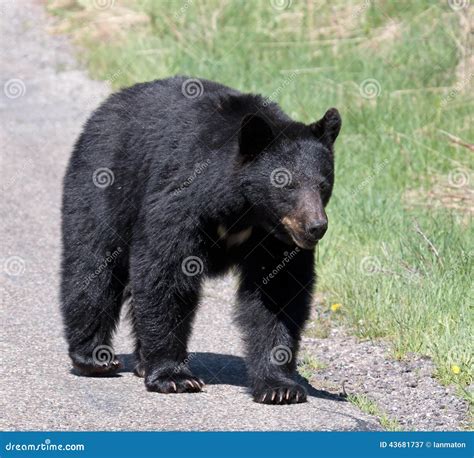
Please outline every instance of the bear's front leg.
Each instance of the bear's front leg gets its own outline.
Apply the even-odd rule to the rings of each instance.
[[[163,256],[154,256],[150,250],[148,253],[142,252],[140,257],[132,261],[131,284],[133,294],[132,309],[133,325],[138,343],[136,354],[139,358],[135,373],[145,377],[145,385],[149,391],[168,393],[198,392],[202,390],[204,382],[193,374],[186,365],[187,351],[187,343],[198,301],[200,288],[200,275],[188,275],[189,272],[183,271],[181,264],[172,265],[165,262]],[[168,260],[174,259],[171,255]]]
[[[255,402],[270,404],[289,404],[306,402],[307,396],[306,389],[294,380],[296,373],[296,361],[302,329],[308,316],[314,279],[314,257],[312,251],[306,251],[296,248],[281,247],[277,241],[258,246],[241,262],[241,280],[238,293],[239,298],[238,321],[243,330],[247,356],[247,363],[252,392]]]

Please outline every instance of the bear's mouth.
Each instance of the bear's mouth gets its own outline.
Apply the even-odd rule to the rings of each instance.
[[[305,235],[304,231],[300,230],[300,225],[295,219],[288,217],[284,217],[281,222],[285,230],[286,234],[290,236],[286,238],[292,240],[294,244],[303,249],[309,250],[314,249],[318,241],[317,239],[309,238]]]
[[[290,234],[290,235],[294,243],[299,247],[303,249],[309,250],[314,249],[317,244],[318,240],[313,241],[303,240],[302,239],[295,236],[295,234],[291,233]]]

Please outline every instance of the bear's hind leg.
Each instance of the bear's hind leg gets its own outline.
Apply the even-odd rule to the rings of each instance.
[[[74,257],[74,261],[64,253],[61,290],[62,302],[61,306],[66,336],[69,346],[69,355],[75,369],[80,375],[89,376],[106,376],[115,373],[121,366],[114,353],[111,343],[111,339],[119,318],[123,297],[124,286],[127,282],[126,269],[120,265],[121,258],[109,262],[109,257],[102,260],[92,259],[90,254],[83,253],[82,257]],[[81,259],[80,264],[76,259]]]

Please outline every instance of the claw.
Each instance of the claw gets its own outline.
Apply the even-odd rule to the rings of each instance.
[[[279,397],[279,401],[278,401],[281,405],[283,398],[283,393],[280,393]]]
[[[287,389],[286,394],[286,400],[289,400],[290,396],[290,389]]]
[[[203,380],[199,378],[198,380],[201,386],[201,388],[204,387],[205,384]]]
[[[201,387],[198,381],[197,380],[193,380],[192,382],[195,387],[199,390],[201,389]]]
[[[194,389],[195,387],[195,386],[192,380],[185,380],[186,384],[189,384],[187,385]]]
[[[298,402],[299,398],[299,394],[300,393],[296,392],[296,402]]]
[[[273,402],[276,396],[276,392],[274,391],[272,391],[272,395],[271,400]]]
[[[175,382],[173,381],[171,381],[171,385],[173,388],[174,392],[177,392],[177,387]]]

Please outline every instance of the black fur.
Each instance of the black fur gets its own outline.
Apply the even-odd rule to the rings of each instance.
[[[340,116],[333,108],[320,120],[309,126],[293,121],[274,104],[257,95],[245,94],[213,82],[201,80],[197,98],[186,97],[187,78],[175,77],[133,86],[110,96],[91,116],[76,144],[65,176],[62,216],[63,244],[61,302],[70,356],[76,369],[83,375],[107,375],[117,370],[119,363],[114,357],[101,363],[94,353],[99,346],[110,345],[128,284],[133,298],[130,311],[136,340],[137,373],[144,375],[147,390],[162,392],[200,391],[202,385],[185,364],[187,342],[204,277],[222,274],[233,266],[240,275],[237,320],[244,332],[249,376],[254,400],[266,403],[294,403],[306,400],[306,392],[293,378],[300,334],[308,315],[314,280],[314,246],[328,227],[324,209],[330,197],[333,184],[333,143],[340,130]],[[102,171],[110,179],[103,183]]]

